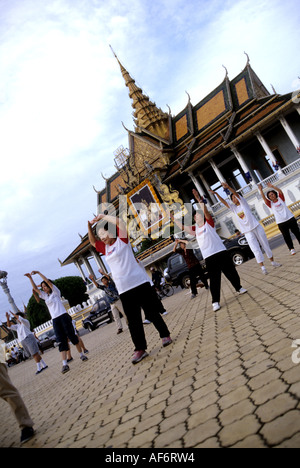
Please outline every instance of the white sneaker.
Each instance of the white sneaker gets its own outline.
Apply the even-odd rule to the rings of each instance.
[[[238,292],[240,295],[247,293],[247,290],[246,289],[242,287]]]
[[[265,267],[264,266],[261,270],[264,275],[267,275],[268,273]]]
[[[296,253],[295,249],[291,249],[290,253],[292,254],[290,255],[295,255]]]
[[[147,319],[146,319],[142,322],[145,324],[152,324],[150,323],[152,322]]]
[[[220,310],[221,307],[219,303],[217,302],[216,302],[212,304],[213,306],[213,310],[214,312]]]
[[[274,261],[272,263],[271,261],[271,265],[275,268],[283,266],[279,263]]]

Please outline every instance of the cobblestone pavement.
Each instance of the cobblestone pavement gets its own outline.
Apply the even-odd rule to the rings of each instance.
[[[62,375],[58,350],[45,351],[44,358],[50,368],[35,377],[35,363],[28,361],[8,369],[11,379],[20,391],[35,423],[36,435],[25,447],[90,447],[139,448],[254,447],[300,447],[300,365],[292,361],[292,353],[298,350],[291,347],[294,340],[300,339],[299,305],[300,301],[300,252],[292,258],[284,245],[275,250],[275,258],[284,265],[275,270],[266,263],[270,275],[264,277],[253,259],[238,267],[243,286],[248,289],[248,294],[238,296],[223,276],[222,283],[221,311],[212,313],[210,293],[202,289],[193,301],[187,291],[181,291],[163,301],[169,313],[165,318],[175,343],[164,349],[153,325],[145,326],[150,356],[135,366],[130,363],[133,349],[128,329],[118,336],[114,324],[107,325],[82,337],[90,353],[88,362],[81,362],[74,347],[70,373]],[[19,447],[19,430],[8,405],[0,399],[1,426],[0,431],[0,447]]]

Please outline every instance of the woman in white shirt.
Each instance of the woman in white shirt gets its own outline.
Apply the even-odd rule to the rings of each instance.
[[[232,204],[231,204],[226,201],[216,192],[212,191],[226,207],[236,214],[239,225],[240,231],[243,232],[254,255],[258,264],[261,266],[262,273],[266,275],[267,271],[264,265],[264,255],[261,248],[262,247],[274,268],[282,266],[281,264],[274,261],[273,254],[263,227],[253,215],[249,206],[245,199],[226,183],[222,183],[223,188],[230,191]]]
[[[300,245],[300,230],[296,219],[293,214],[287,206],[285,202],[285,198],[283,192],[277,187],[268,182],[267,186],[271,189],[267,193],[267,198],[264,193],[261,185],[257,185],[265,203],[272,211],[279,229],[282,234],[286,244],[290,250],[291,256],[296,254],[291,236],[290,231],[294,234]]]
[[[34,335],[30,329],[30,322],[24,318],[24,314],[20,312],[18,314],[14,314],[10,312],[13,316],[17,324],[13,324],[8,313],[6,313],[7,323],[8,328],[17,332],[18,340],[21,344],[24,350],[27,355],[32,356],[36,363],[37,367],[36,375],[38,374],[48,367],[40,355],[37,341]]]
[[[147,347],[141,313],[141,308],[143,308],[146,317],[151,321],[158,331],[162,340],[163,347],[172,343],[169,330],[159,312],[161,306],[157,296],[151,285],[151,280],[145,271],[139,264],[134,256],[127,234],[126,227],[120,219],[115,217],[103,214],[100,214],[88,224],[89,241],[96,250],[104,255],[109,266],[126,316],[128,321],[128,325],[132,340],[135,346],[135,350],[132,362],[134,365],[149,355],[146,351]],[[100,240],[97,239],[93,230],[93,224],[98,223],[96,228],[97,234]]]
[[[54,333],[59,344],[59,351],[61,352],[62,362],[63,363],[62,372],[64,374],[70,370],[70,369],[67,363],[67,352],[69,349],[68,338],[74,346],[75,345],[80,355],[80,360],[85,361],[88,359],[81,350],[78,337],[76,335],[72,324],[72,320],[70,316],[67,312],[62,302],[60,290],[48,279],[41,273],[37,271],[34,271],[30,274],[25,274],[29,279],[33,288],[46,303],[52,319]],[[39,274],[43,280],[41,284],[42,291],[39,289],[31,277],[36,274]]]
[[[210,288],[212,299],[213,311],[217,311],[221,308],[220,304],[221,274],[223,273],[231,283],[235,290],[240,294],[245,294],[247,290],[242,288],[239,275],[225,246],[222,240],[215,230],[213,219],[198,192],[193,190],[194,199],[200,204],[201,210],[197,210],[194,216],[196,226],[183,226],[177,219],[173,217],[174,222],[182,229],[192,235],[196,235],[197,241],[203,257],[205,260],[206,266],[210,280]]]

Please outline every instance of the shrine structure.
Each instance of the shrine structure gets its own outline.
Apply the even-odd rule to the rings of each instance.
[[[118,213],[120,195],[125,196],[130,210],[126,220],[131,243],[139,259],[148,267],[153,264],[162,267],[173,246],[173,237],[161,234],[169,232],[170,223],[166,214],[166,208],[183,207],[187,203],[194,204],[192,189],[196,187],[200,194],[206,198],[208,207],[215,219],[218,233],[226,237],[233,235],[236,228],[236,221],[233,214],[226,209],[209,190],[213,190],[226,197],[221,183],[226,181],[245,197],[255,215],[265,228],[270,238],[276,231],[276,225],[269,209],[262,201],[256,183],[266,186],[269,181],[284,190],[287,202],[296,214],[300,214],[300,179],[300,91],[282,95],[269,92],[252,68],[248,56],[246,66],[234,79],[230,80],[226,69],[224,81],[194,106],[189,97],[185,108],[176,116],[162,110],[137,86],[134,80],[115,55],[132,102],[134,130],[125,129],[128,134],[128,148],[119,147],[114,154],[116,172],[105,180],[105,187],[97,191],[96,205],[112,204]],[[93,272],[88,259],[92,257],[101,269],[106,267],[99,255],[91,246],[86,234],[79,244],[61,264],[63,266],[72,262],[78,267],[83,278]],[[157,212],[153,214],[151,220],[137,208],[139,201],[147,206],[151,203],[156,203]],[[141,252],[141,247],[145,246],[145,237],[149,247]]]

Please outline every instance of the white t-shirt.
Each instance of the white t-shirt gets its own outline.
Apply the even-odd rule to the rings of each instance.
[[[241,232],[245,233],[249,232],[254,229],[260,224],[251,211],[251,210],[248,204],[244,199],[243,197],[239,196],[239,199],[240,205],[237,206],[233,204],[230,204],[230,207],[231,211],[237,215],[240,229]]]
[[[52,319],[54,319],[62,315],[67,313],[65,308],[61,300],[61,295],[60,291],[55,285],[51,284],[52,293],[49,296],[46,292],[42,291],[39,291],[39,296],[43,299],[44,299],[49,310]]]
[[[283,195],[279,194],[279,196],[277,202],[275,203],[270,200],[267,201],[267,206],[273,211],[275,218],[276,223],[278,224],[283,223],[293,218],[294,216],[292,212],[290,211],[285,202],[285,199]]]
[[[27,320],[19,316],[18,319],[20,322],[15,325],[11,325],[9,328],[12,330],[16,331],[18,336],[18,339],[20,342],[24,340],[28,335],[32,335],[33,334],[30,329],[30,322]]]
[[[195,232],[198,244],[202,254],[203,258],[205,259],[213,255],[222,251],[226,250],[222,240],[216,231],[213,222],[209,223],[210,222],[205,221],[204,225],[200,227],[197,224],[195,227]]]
[[[95,247],[97,251],[105,255],[106,261],[110,268],[114,282],[115,282],[119,295],[145,283],[151,283],[150,278],[144,269],[139,264],[134,256],[130,243],[128,242],[128,238],[123,238],[117,237],[116,241],[111,245],[106,245],[100,241],[96,241]]]

